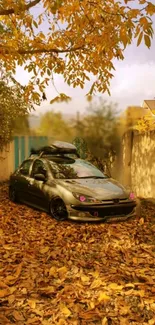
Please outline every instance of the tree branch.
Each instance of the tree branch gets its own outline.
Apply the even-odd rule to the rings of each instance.
[[[16,51],[14,51],[10,49],[4,49],[4,46],[2,51],[1,49],[0,52],[0,53],[7,54],[12,54],[29,55],[29,54],[32,55],[46,53],[66,53],[73,52],[84,49],[83,45],[78,47],[68,48],[63,50],[51,48],[52,49],[34,49],[30,50],[32,49],[26,50],[20,49]]]
[[[126,19],[128,19],[128,17],[124,14],[113,12],[109,12],[103,9],[102,8],[100,5],[99,7],[102,12],[108,15],[115,16],[121,16]],[[97,7],[94,5],[97,5],[98,7],[98,4],[94,2],[90,1],[88,1],[89,4],[95,7]],[[130,9],[132,8],[127,7]]]
[[[31,1],[31,2],[27,4],[22,6],[21,9],[19,6],[19,10],[20,12],[28,10],[33,7],[41,1],[42,0],[35,0]],[[16,10],[13,8],[9,8],[11,9],[0,9],[0,16],[4,15],[8,15],[16,13]]]
[[[26,50],[20,50],[19,48],[18,53],[21,55],[33,54],[50,53],[64,53],[75,52],[75,51],[83,49],[83,46],[79,46],[81,47],[76,47],[64,49],[64,50],[57,49],[51,48],[53,49],[42,49]]]

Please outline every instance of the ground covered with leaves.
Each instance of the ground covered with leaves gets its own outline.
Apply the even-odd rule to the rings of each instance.
[[[143,204],[141,217],[126,222],[114,224],[85,224],[66,222],[59,223],[46,214],[21,205],[16,205],[8,201],[7,185],[2,185],[0,189],[0,324],[5,325],[15,324],[20,325],[28,324],[39,325],[48,325],[52,324],[65,325],[69,324],[73,325],[98,324],[104,325],[155,324],[155,205],[148,203]]]

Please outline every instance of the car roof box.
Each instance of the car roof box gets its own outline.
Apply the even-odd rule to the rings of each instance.
[[[77,154],[75,155],[79,156],[77,152],[77,151],[76,147],[72,144],[67,142],[59,141],[55,141],[50,145],[41,147],[38,149],[31,148],[31,155],[40,155],[38,156],[48,155],[65,154]]]

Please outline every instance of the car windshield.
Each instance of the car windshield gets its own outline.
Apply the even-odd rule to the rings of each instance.
[[[54,161],[50,161],[50,164],[53,176],[57,179],[69,179],[88,178],[108,178],[108,176],[95,167],[95,166],[88,162],[80,159],[75,160],[73,159],[65,160],[63,161],[62,159],[56,163]]]

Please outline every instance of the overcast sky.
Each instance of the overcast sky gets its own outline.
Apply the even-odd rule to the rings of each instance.
[[[110,87],[111,96],[104,94],[99,96],[105,99],[117,103],[120,109],[124,109],[128,106],[133,105],[141,105],[144,99],[153,99],[155,96],[155,37],[153,38],[151,49],[146,48],[144,44],[138,47],[134,43],[127,48],[125,52],[125,59],[122,61],[116,61],[115,64],[116,71],[113,73],[115,74]],[[55,75],[55,84],[58,90],[72,97],[72,101],[67,104],[65,103],[55,103],[52,105],[49,104],[49,101],[58,95],[51,84],[46,90],[47,100],[48,101],[44,101],[41,106],[36,108],[36,113],[43,113],[48,110],[52,109],[56,111],[60,111],[65,114],[75,114],[77,110],[83,113],[88,106],[88,103],[85,96],[88,91],[90,87],[90,84],[86,84],[84,89],[82,90],[79,88],[74,89],[65,84],[62,77]],[[29,80],[29,76],[20,66],[17,70],[17,78],[23,85]]]

